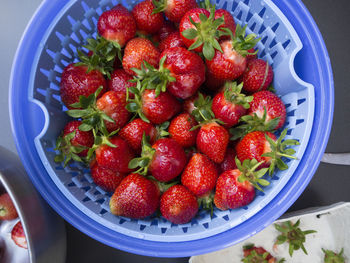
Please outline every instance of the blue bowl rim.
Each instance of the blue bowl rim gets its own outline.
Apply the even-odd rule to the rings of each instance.
[[[318,111],[321,112],[314,121],[308,145],[304,155],[294,174],[283,190],[267,205],[253,217],[234,228],[214,236],[195,241],[164,243],[133,238],[115,232],[92,220],[70,203],[68,199],[61,193],[49,177],[36,152],[33,141],[28,140],[26,132],[23,128],[23,117],[19,108],[29,102],[23,101],[22,89],[26,90],[30,77],[30,73],[27,69],[32,67],[33,60],[32,51],[39,45],[40,39],[35,36],[42,36],[47,29],[43,22],[48,26],[57,14],[57,10],[61,10],[71,0],[57,1],[46,0],[40,6],[32,18],[23,35],[17,50],[12,68],[10,80],[9,107],[12,131],[19,156],[33,183],[43,197],[57,213],[79,230],[93,238],[109,246],[132,253],[148,256],[165,257],[183,257],[207,253],[227,247],[244,240],[268,226],[279,217],[291,206],[304,190],[316,171],[326,147],[332,125],[334,104],[334,86],[331,65],[326,46],[315,22],[307,9],[300,0],[272,0],[276,5],[286,16],[297,32],[304,32],[310,44],[315,63],[319,69],[321,82],[316,93],[315,117]]]

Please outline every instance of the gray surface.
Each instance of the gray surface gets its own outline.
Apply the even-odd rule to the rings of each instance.
[[[314,18],[324,38],[331,58],[335,82],[335,113],[333,127],[327,148],[327,152],[350,152],[350,141],[347,136],[350,129],[350,113],[348,103],[350,99],[349,85],[350,81],[350,54],[348,47],[350,40],[350,31],[347,27],[350,23],[350,2],[346,0],[303,0]],[[29,19],[41,0],[2,0],[2,8],[0,12],[0,29],[1,35],[0,58],[0,87],[2,94],[0,98],[0,118],[2,122],[0,133],[0,144],[15,152],[15,148],[12,138],[8,114],[8,80],[13,56],[20,37]],[[350,192],[347,188],[350,184],[350,167],[327,164],[321,164],[310,184],[305,191],[289,210],[297,210],[313,206],[327,205],[340,201],[350,201]],[[81,233],[68,224],[67,225],[68,250],[67,262],[121,262],[187,262],[187,258],[179,259],[156,259],[132,255],[106,246]]]

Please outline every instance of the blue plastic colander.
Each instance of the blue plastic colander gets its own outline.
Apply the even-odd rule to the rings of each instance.
[[[75,0],[48,0],[43,2],[27,28],[17,52],[12,71],[10,87],[10,108],[12,127],[18,152],[33,182],[42,195],[55,210],[70,223],[88,235],[110,246],[130,252],[149,256],[172,257],[188,256],[205,253],[227,247],[243,240],[263,229],[284,213],[303,191],[314,174],[326,146],[331,126],[333,113],[333,80],[329,58],[321,36],[312,18],[302,3],[297,0],[251,0],[239,1],[217,0],[216,4],[218,8],[224,8],[232,13],[238,23],[248,25],[248,33],[253,32],[262,38],[258,44],[259,56],[271,64],[275,72],[274,86],[286,105],[287,109],[287,138],[300,140],[300,145],[295,147],[297,159],[288,162],[289,170],[277,172],[264,192],[260,192],[252,203],[240,209],[225,211],[215,210],[212,219],[208,212],[201,212],[189,224],[175,225],[161,218],[156,219],[134,220],[112,215],[109,211],[109,195],[94,184],[87,168],[75,163],[65,167],[54,162],[55,150],[55,141],[68,119],[60,100],[59,91],[60,76],[64,67],[75,60],[77,50],[84,44],[86,39],[96,35],[96,25],[99,15],[120,2],[129,9],[138,1],[94,0],[79,1]]]

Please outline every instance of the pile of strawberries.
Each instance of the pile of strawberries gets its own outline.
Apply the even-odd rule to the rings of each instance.
[[[282,158],[293,158],[294,150],[288,147],[299,143],[293,140],[283,140],[286,130],[277,138],[273,132],[283,127],[286,117],[286,109],[280,98],[269,89],[274,73],[269,63],[257,58],[255,47],[259,39],[253,34],[246,35],[246,28],[236,24],[231,14],[223,9],[217,9],[207,0],[199,5],[193,0],[144,0],[133,7],[131,13],[120,4],[100,15],[97,25],[98,35],[96,39],[87,39],[86,52],[78,51],[81,62],[68,65],[62,73],[60,89],[62,101],[68,109],[67,114],[76,119],[67,124],[57,142],[56,150],[60,151],[55,160],[66,165],[71,160],[89,163],[94,182],[106,191],[114,193],[110,201],[110,210],[113,214],[137,219],[148,217],[160,210],[162,216],[175,224],[187,223],[196,215],[199,209],[213,209],[213,204],[220,210],[239,208],[253,201],[256,189],[261,190],[270,183],[264,178],[268,170],[271,177],[276,168],[283,170],[288,168]]]

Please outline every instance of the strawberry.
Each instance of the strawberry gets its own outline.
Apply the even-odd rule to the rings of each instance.
[[[133,76],[137,74],[131,68],[141,69],[141,66],[145,60],[147,62],[152,66],[157,67],[159,62],[159,58],[160,54],[157,48],[153,44],[150,40],[143,38],[139,37],[133,39],[128,42],[125,48],[124,53],[122,64],[125,71],[129,74]]]
[[[216,118],[224,122],[224,126],[227,128],[231,127],[237,124],[239,120],[246,112],[249,107],[250,107],[249,102],[251,102],[253,98],[252,96],[248,96],[248,97],[241,93],[242,88],[244,84],[237,85],[237,82],[227,82],[224,87],[223,90],[216,94],[213,100],[212,106],[212,110]]]
[[[256,172],[257,167],[262,164],[262,162],[258,163],[255,159],[251,160],[245,160],[242,164],[237,158],[236,161],[237,169],[225,171],[219,177],[216,184],[216,189],[214,198],[214,202],[215,206],[221,210],[234,209],[247,205],[252,202],[255,197],[255,188],[262,190],[260,185],[265,186],[269,185],[269,182],[267,180],[260,178],[266,173],[268,169],[264,168]]]
[[[244,83],[243,90],[248,93],[253,93],[267,89],[271,83],[273,79],[273,71],[271,67],[268,62],[261,59],[250,59],[249,63],[247,63],[247,67],[245,71],[241,77],[242,82]]]
[[[154,178],[161,182],[167,182],[171,180],[180,175],[186,164],[187,159],[186,155],[182,147],[175,140],[168,138],[163,138],[156,141],[151,147],[147,140],[144,134],[142,144],[142,152],[141,157],[135,158],[129,163],[129,167],[132,169],[139,167],[141,168],[136,172],[147,176],[148,170]]]
[[[113,90],[119,92],[124,92],[126,95],[127,89],[127,88],[136,86],[136,83],[128,81],[133,79],[133,77],[127,73],[126,72],[124,69],[117,69],[113,71],[113,72],[110,79],[106,82],[108,82],[108,88],[109,90]],[[131,93],[130,92],[130,97],[133,98],[133,94]]]
[[[256,59],[257,57],[257,53],[256,55],[257,51],[253,48],[250,49],[246,51],[250,54],[246,55],[247,60],[247,64],[252,60]]]
[[[61,76],[60,89],[60,93],[61,99],[63,103],[67,108],[71,109],[71,105],[75,103],[79,102],[79,96],[88,96],[96,92],[99,87],[103,87],[100,93],[100,97],[107,89],[107,84],[105,79],[101,72],[97,70],[92,70],[89,72],[87,72],[89,66],[77,65],[72,63],[65,67],[63,71]]]
[[[91,173],[91,175],[93,180],[95,184],[99,186],[104,190],[108,192],[114,192],[116,188],[120,183],[126,176],[126,174],[120,173],[100,166],[94,159],[90,165]]]
[[[27,243],[26,237],[25,235],[21,221],[20,221],[16,223],[16,224],[13,228],[11,232],[11,238],[15,243],[18,246],[26,249],[28,248]]]
[[[18,216],[16,209],[8,193],[5,193],[0,196],[0,220],[12,220],[17,218]]]
[[[148,123],[139,118],[133,120],[125,126],[122,129],[119,133],[119,134],[130,146],[136,153],[140,153],[142,148],[142,137],[145,132],[145,136],[149,136],[150,143],[152,144],[155,142],[157,135],[157,130],[152,123]]]
[[[237,167],[235,160],[236,156],[237,156],[235,150],[232,148],[227,148],[226,154],[224,159],[222,163],[220,165],[220,172],[222,173],[227,171],[236,169]]]
[[[59,136],[56,142],[56,146],[55,150],[59,150],[60,154],[55,157],[56,162],[63,162],[65,167],[71,159],[82,162],[84,161],[79,157],[86,157],[89,149],[93,146],[94,142],[94,137],[92,131],[83,131],[78,128],[82,125],[82,121],[71,121],[66,124],[64,128],[61,136]]]
[[[198,109],[196,105],[195,107],[195,102],[199,99],[197,98],[201,98],[200,101],[203,101],[208,98],[209,99],[211,98],[199,92],[198,92],[191,97],[185,100],[183,106],[184,111],[189,113],[190,115],[194,110]]]
[[[122,47],[131,39],[135,36],[136,30],[136,23],[132,15],[125,7],[120,4],[111,9],[102,13],[97,23],[97,28],[99,35],[108,40],[117,43]]]
[[[171,21],[177,23],[179,23],[181,19],[187,11],[188,11],[194,8],[198,7],[198,6],[195,0],[153,0],[153,2],[156,8],[153,12],[156,13],[162,12],[164,11],[165,16]]]
[[[185,187],[181,185],[174,185],[164,192],[160,200],[160,209],[162,216],[171,222],[175,224],[184,224],[189,222],[196,214],[198,210],[198,205],[196,197]]]
[[[172,33],[177,31],[176,27],[175,26],[171,21],[165,20],[158,32],[157,32],[156,36],[159,40],[159,42],[163,41],[168,35]]]
[[[131,171],[128,167],[129,162],[134,158],[134,154],[128,145],[126,141],[124,141],[121,137],[117,136],[110,137],[108,141],[104,142],[100,145],[98,145],[95,151],[96,155],[96,160],[99,166],[121,173],[128,173]]]
[[[293,145],[299,145],[299,142],[295,140],[290,140],[290,139],[282,141],[288,132],[286,128],[281,134],[278,140],[273,133],[267,132],[257,131],[249,133],[242,138],[236,146],[237,157],[241,161],[248,159],[255,159],[259,162],[263,162],[262,163],[259,168],[263,168],[268,167],[270,176],[272,175],[276,165],[278,169],[283,170],[287,169],[289,167],[282,161],[281,157],[296,159],[296,157],[292,156],[295,152],[295,150],[290,148],[285,148]]]
[[[124,178],[115,191],[113,195],[110,200],[110,210],[112,214],[120,216],[125,216],[131,218],[137,219],[141,219],[151,215],[156,211],[159,206],[160,193],[156,183],[138,174],[134,173]]]
[[[180,22],[179,30],[184,43],[189,49],[198,52],[203,52],[204,57],[208,60],[213,59],[215,52],[215,48],[219,52],[224,52],[220,46],[218,41],[221,36],[228,35],[227,31],[219,30],[219,27],[224,24],[224,18],[222,17],[215,19],[215,8],[213,7],[210,12],[208,10],[201,8],[195,8],[188,11],[182,18]]]
[[[206,70],[206,76],[204,85],[207,90],[214,92],[219,91],[224,85],[226,81],[221,79],[216,79],[212,73],[209,72],[211,71]]]
[[[143,92],[137,89],[131,89],[135,95],[135,99],[129,100],[131,102],[127,105],[127,109],[131,112],[137,113],[141,119],[147,122],[151,122],[154,124],[161,124],[170,119],[174,116],[181,110],[181,106],[180,102],[175,99],[169,92],[161,92],[157,97],[156,90],[144,90]]]
[[[261,91],[253,94],[253,99],[250,103],[250,107],[248,110],[248,115],[241,117],[240,121],[242,124],[230,130],[230,131],[233,136],[231,139],[235,140],[236,139],[243,137],[247,134],[254,131],[267,131],[272,132],[280,128],[284,125],[286,118],[286,109],[284,104],[280,98],[272,92],[268,91]]]
[[[178,47],[182,47],[186,48],[185,44],[184,44],[179,32],[177,31],[169,34],[166,38],[161,41],[158,47],[161,52],[169,48]]]
[[[170,137],[178,142],[183,148],[194,146],[196,143],[196,138],[198,133],[198,129],[192,130],[191,129],[197,125],[199,125],[198,124],[194,117],[192,116],[188,113],[182,113],[173,119],[171,122],[168,130],[170,134]]]
[[[155,7],[152,2],[152,0],[145,0],[140,2],[133,7],[132,14],[136,22],[137,27],[140,31],[144,31],[148,34],[155,34],[161,28],[164,21],[162,14],[156,13],[153,12],[153,11]]]
[[[275,258],[267,251],[262,247],[257,247],[253,244],[250,244],[243,246],[243,251],[244,257],[241,262],[248,263],[258,262],[265,263],[280,263],[284,262],[284,259],[282,259],[277,262],[277,259]]]
[[[227,80],[233,80],[241,76],[244,72],[246,70],[247,62],[246,56],[250,54],[247,50],[248,50],[254,47],[260,39],[256,39],[256,35],[254,34],[245,35],[246,25],[243,29],[239,24],[236,28],[235,36],[231,35],[232,39],[228,40],[224,40],[220,42],[220,46],[222,51],[216,50],[214,55],[212,59],[206,59],[206,62],[208,70],[216,79]]]
[[[100,131],[103,135],[107,136],[113,132],[115,133],[122,127],[127,123],[130,118],[130,114],[126,107],[126,96],[125,92],[121,91],[118,92],[113,90],[107,91],[102,97],[98,98],[100,90],[99,88],[95,93],[86,98],[87,97],[80,97],[79,103],[72,104],[72,108],[73,107],[78,109],[66,111],[68,115],[74,118],[82,118],[82,123],[83,123],[80,127],[81,130],[88,131],[93,129],[97,132]]]
[[[344,255],[343,254],[344,250],[343,248],[337,253],[331,250],[326,250],[322,248],[322,250],[324,253],[324,262],[327,263],[344,263],[345,261]]]
[[[193,155],[184,170],[181,176],[181,183],[186,187],[194,194],[198,197],[204,196],[210,193],[211,190],[215,187],[218,176],[218,172],[215,165],[207,156],[203,154],[198,153]]]

